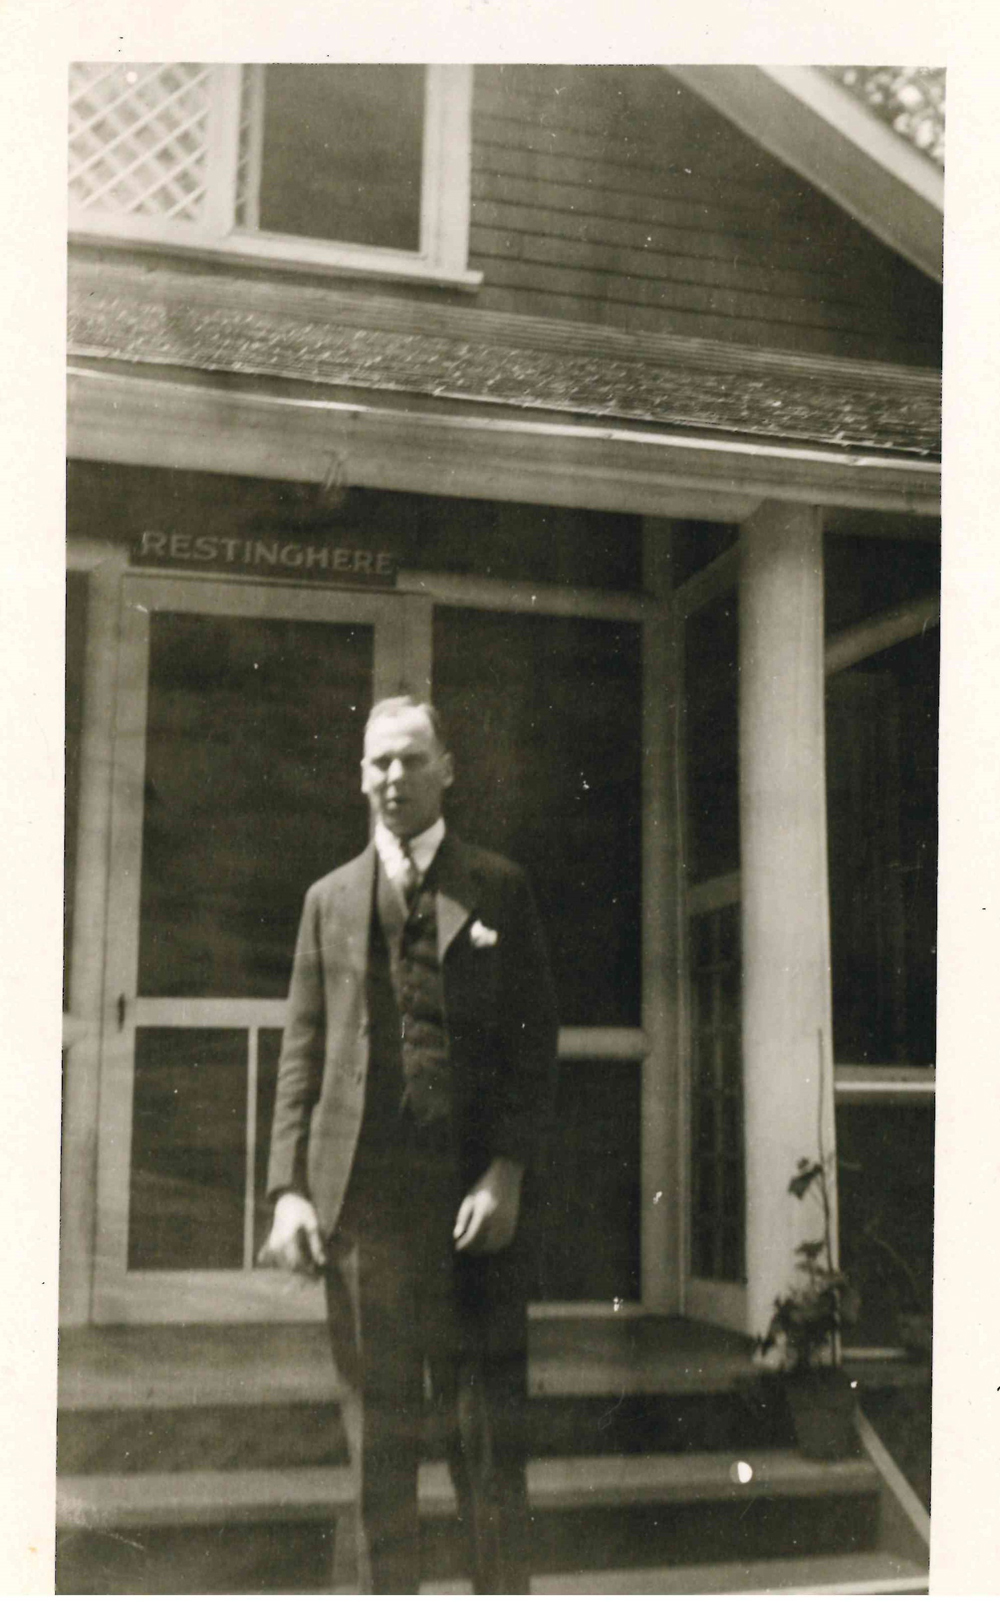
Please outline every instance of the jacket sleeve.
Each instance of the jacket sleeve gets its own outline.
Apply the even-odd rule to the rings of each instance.
[[[495,1156],[507,1156],[529,1167],[542,1161],[552,1120],[555,1099],[558,1014],[548,951],[530,882],[519,869],[512,878],[509,910],[512,947],[506,951],[503,993],[506,1026],[505,1053],[506,1068],[492,1144]]]
[[[306,1168],[308,1136],[312,1111],[320,1092],[325,1046],[325,1007],[320,939],[320,907],[315,890],[310,890],[306,897],[296,943],[289,991],[286,1024],[281,1045],[268,1174],[268,1196],[273,1197],[288,1189],[309,1195]]]

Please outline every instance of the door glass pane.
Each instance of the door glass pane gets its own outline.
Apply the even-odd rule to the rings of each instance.
[[[736,592],[729,592],[690,616],[685,627],[684,657],[687,824],[686,862],[689,881],[696,883],[738,870],[740,861],[739,794],[738,621]]]
[[[641,1293],[640,1242],[641,1070],[638,1063],[580,1061],[560,1063],[556,1118],[558,1122],[545,1170],[539,1293],[542,1300],[638,1299]]]
[[[827,797],[834,1039],[835,1060],[843,1063],[932,1065],[935,1061],[937,889],[938,689],[940,634],[934,629],[833,675],[827,682],[826,715]]]
[[[553,959],[562,1024],[638,1026],[641,1015],[641,832],[642,694],[641,625],[441,607],[434,618],[434,692],[448,725],[457,774],[446,805],[449,821],[464,838],[509,855],[527,869],[537,895]]]
[[[308,884],[365,845],[368,815],[358,785],[363,726],[372,696],[373,630],[370,626],[165,613],[152,614],[141,894],[139,993],[148,996],[284,997],[301,901]]]
[[[734,905],[691,918],[689,930],[691,998],[691,1272],[701,1278],[736,1281],[744,1278],[744,1159],[741,1039],[741,962],[739,905]]]
[[[424,67],[409,65],[293,65],[267,66],[264,75],[264,123],[259,195],[259,228],[264,231],[413,251],[419,250],[424,88]]]
[[[244,1195],[246,1119],[247,1035],[240,1029],[139,1028],[136,1035],[136,1067],[132,1143],[128,1259],[130,1269],[239,1269],[243,1260]]]

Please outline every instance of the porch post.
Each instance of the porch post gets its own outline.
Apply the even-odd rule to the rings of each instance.
[[[796,1243],[821,1234],[821,1221],[812,1197],[801,1204],[786,1191],[799,1158],[818,1156],[820,1131],[826,1152],[834,1145],[824,738],[823,579],[821,520],[818,508],[766,501],[743,527],[740,584],[740,790],[743,957],[743,1052],[745,1093],[747,1328],[754,1335],[766,1329],[776,1293],[792,1279]]]

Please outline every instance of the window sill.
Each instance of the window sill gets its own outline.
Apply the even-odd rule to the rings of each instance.
[[[483,282],[483,272],[446,266],[428,257],[389,250],[340,248],[306,239],[235,234],[215,242],[190,232],[164,237],[138,230],[125,233],[91,226],[75,225],[70,232],[70,244],[124,250],[148,251],[227,264],[317,273],[338,278],[360,278],[384,281],[418,282],[474,292]]]

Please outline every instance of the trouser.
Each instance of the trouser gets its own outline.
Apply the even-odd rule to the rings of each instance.
[[[452,1230],[461,1194],[450,1150],[429,1150],[412,1126],[391,1149],[368,1157],[353,1178],[342,1228],[354,1251],[354,1283],[350,1299],[340,1266],[328,1267],[329,1310],[335,1359],[362,1394],[361,1509],[372,1594],[417,1593],[420,1577],[417,1477],[425,1433],[431,1423],[442,1435],[468,1550],[468,1570],[476,1594],[528,1594],[528,1514],[525,1473],[526,1356],[523,1334],[492,1332],[487,1269],[498,1260],[454,1255]],[[356,1357],[345,1351],[343,1322],[349,1307]]]

